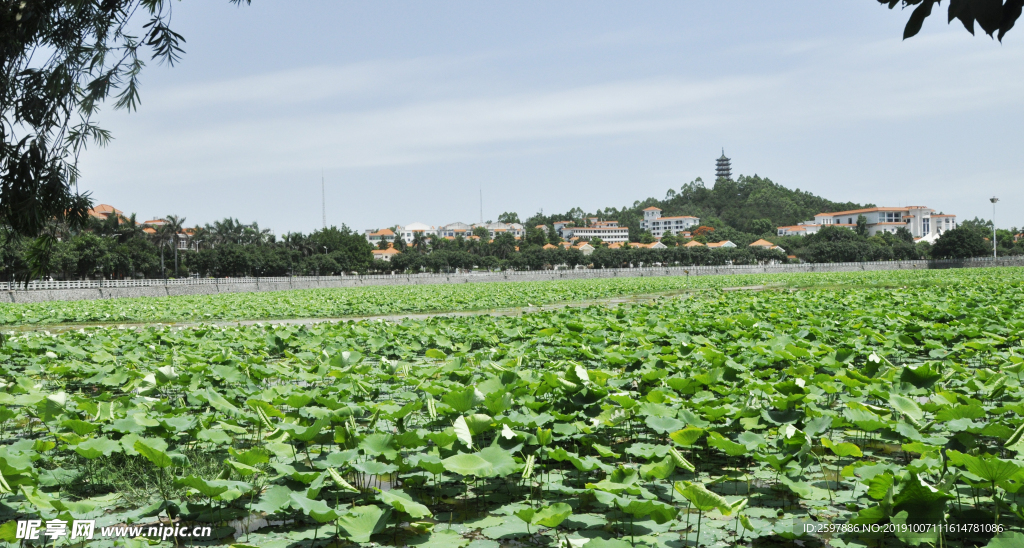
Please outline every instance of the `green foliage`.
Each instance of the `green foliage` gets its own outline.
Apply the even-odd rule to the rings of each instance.
[[[595,535],[607,547],[628,539],[639,545],[659,537],[692,545],[771,545],[796,534],[792,524],[803,519],[885,524],[988,523],[1015,530],[1024,524],[1015,500],[1022,479],[1024,268],[839,273],[690,280],[705,290],[682,298],[548,310],[511,316],[478,315],[286,325],[94,327],[13,332],[0,354],[0,491],[12,515],[50,519],[63,513],[127,522],[169,517],[183,524],[221,523],[257,513],[282,523],[233,539],[241,545],[273,546],[303,539],[388,545],[463,546],[479,538],[565,545]],[[555,283],[467,294],[479,300],[533,288],[550,298],[582,298],[593,286]],[[437,307],[460,304],[450,287],[417,288],[418,294],[390,286],[378,302],[423,297]],[[942,540],[950,546],[983,545],[991,538],[950,531]],[[839,532],[821,543],[869,544],[878,537]],[[938,539],[897,533],[885,545],[937,544]],[[616,280],[618,291],[651,289],[649,278]],[[723,292],[719,288],[750,283],[769,287],[761,292]],[[1003,533],[991,545],[1012,545],[1016,537]]]
[[[952,23],[954,19],[958,20],[972,36],[975,32],[975,22],[990,36],[995,35],[1001,41],[1005,34],[1012,28],[1022,12],[1023,0],[998,0],[990,1],[950,0],[948,10],[948,22]],[[920,30],[926,18],[932,14],[932,8],[939,4],[941,0],[877,0],[882,4],[887,4],[890,9],[900,4],[905,9],[916,5],[909,17],[903,33],[903,40],[915,36]]]
[[[991,254],[991,244],[987,245],[982,234],[977,230],[969,226],[959,226],[953,229],[943,232],[931,248],[931,254],[933,258],[942,259],[961,259],[984,256]]]

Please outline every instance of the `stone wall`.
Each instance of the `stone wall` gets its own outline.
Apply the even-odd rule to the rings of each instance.
[[[142,297],[157,297],[322,288],[354,287],[388,285],[405,285],[584,279],[625,277],[783,273],[838,272],[885,270],[913,270],[1007,266],[1024,266],[1024,257],[1010,257],[997,259],[977,259],[958,261],[906,261],[738,266],[659,267],[630,269],[599,269],[548,271],[493,272],[487,273],[350,276],[325,278],[307,277],[237,280],[226,279],[193,284],[174,284],[127,287],[103,287],[76,289],[12,290],[0,292],[0,302],[19,303]]]

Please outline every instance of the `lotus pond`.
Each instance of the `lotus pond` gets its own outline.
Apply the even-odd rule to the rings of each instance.
[[[330,318],[518,308],[559,303],[585,302],[632,295],[646,295],[664,292],[714,290],[732,287],[768,285],[793,287],[846,285],[885,286],[962,283],[965,277],[986,276],[984,271],[937,270],[933,271],[913,271],[800,274],[763,274],[710,276],[650,277],[588,279],[534,282],[469,283],[444,285],[372,286],[365,287],[151,298],[147,297],[83,301],[61,301],[24,304],[0,304],[0,325],[42,325],[62,323],[170,323],[292,318]]]
[[[41,331],[8,334],[0,359],[0,539],[31,545],[74,545],[70,539],[14,541],[17,520],[92,519],[100,525],[168,523],[210,525],[216,538],[194,544],[261,547],[365,545],[478,548],[556,546],[597,548],[639,546],[1024,546],[1024,456],[1024,290],[1024,268],[931,272],[883,272],[700,281],[709,291],[639,303],[547,310],[513,317],[471,316],[301,325],[93,327],[53,334]],[[143,538],[94,540],[87,546],[147,546],[160,541]],[[778,290],[727,293],[714,289],[753,282],[776,284]],[[804,533],[841,525],[879,526],[879,532]],[[449,287],[414,287],[436,299],[441,309]],[[552,301],[575,299],[541,287]],[[66,311],[104,303],[62,303]],[[473,284],[499,292],[501,284]]]

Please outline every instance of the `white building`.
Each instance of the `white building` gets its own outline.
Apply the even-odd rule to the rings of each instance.
[[[472,228],[483,227],[489,231],[491,241],[492,240],[499,235],[505,233],[511,233],[515,238],[520,239],[525,236],[525,229],[521,223],[512,223],[492,222],[494,223],[472,225]]]
[[[565,238],[564,230],[570,225],[574,223],[571,221],[566,221],[562,220],[564,221],[559,221],[553,222],[553,227],[560,237]]]
[[[823,226],[839,225],[855,228],[859,216],[863,215],[867,222],[868,237],[881,233],[895,233],[898,228],[903,227],[909,230],[914,238],[919,238],[937,235],[956,227],[956,215],[934,214],[934,210],[924,206],[909,206],[907,207],[878,207],[847,211],[820,213],[815,216],[814,223]]]
[[[401,253],[393,248],[389,248],[384,250],[373,249],[372,252],[374,259],[386,261],[390,262],[395,255],[399,254]]]
[[[956,227],[956,216],[948,214],[935,214],[933,209],[922,206],[910,206],[906,207],[877,207],[837,212],[818,213],[813,220],[804,222],[797,225],[777,227],[777,234],[781,236],[814,234],[824,226],[840,226],[852,229],[856,228],[858,219],[862,214],[866,219],[868,236],[884,233],[895,233],[898,228],[906,228],[915,239],[925,238],[930,241],[946,231]]]
[[[567,227],[563,229],[564,238],[578,238],[588,240],[597,237],[603,241],[608,243],[625,242],[629,241],[629,232],[628,227],[608,226],[595,226],[591,227]]]
[[[822,226],[811,221],[807,221],[797,225],[777,227],[777,236],[784,236],[795,235],[804,236],[816,233]]]
[[[396,237],[395,233],[389,229],[383,229],[375,231],[371,229],[366,229],[364,232],[365,236],[370,243],[376,246],[382,240],[389,242],[393,242]]]
[[[420,233],[423,237],[438,236],[438,231],[436,227],[417,222],[406,226],[397,226],[399,235],[407,244],[411,244],[414,238],[416,233]]]
[[[643,210],[644,217],[640,225],[642,230],[650,232],[655,238],[660,239],[668,230],[675,234],[679,234],[700,223],[700,219],[692,216],[684,216],[662,217],[660,208],[654,207],[649,207]]]
[[[460,222],[455,222],[441,227],[438,234],[443,237],[451,237],[453,238],[458,236],[467,237],[472,235],[473,226]]]
[[[728,240],[724,240],[726,241],[715,242],[707,244],[707,247],[712,249],[719,248],[737,248],[736,244]]]

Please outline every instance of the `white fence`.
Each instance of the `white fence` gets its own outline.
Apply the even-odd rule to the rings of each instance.
[[[1024,257],[1014,257],[994,259],[990,257],[962,260],[902,261],[883,261],[840,263],[805,263],[787,264],[682,266],[544,271],[529,270],[483,271],[455,274],[449,273],[391,274],[331,276],[257,277],[112,280],[32,281],[28,285],[9,282],[0,282],[0,291],[25,291],[180,286],[209,285],[234,285],[289,284],[347,282],[356,285],[363,281],[408,279],[413,283],[420,279],[450,278],[454,276],[469,278],[479,277],[481,281],[498,278],[505,279],[521,276],[525,278],[546,274],[562,278],[585,277],[623,277],[653,275],[686,275],[804,272],[865,270],[955,268],[961,267],[1010,266],[1024,266]]]

